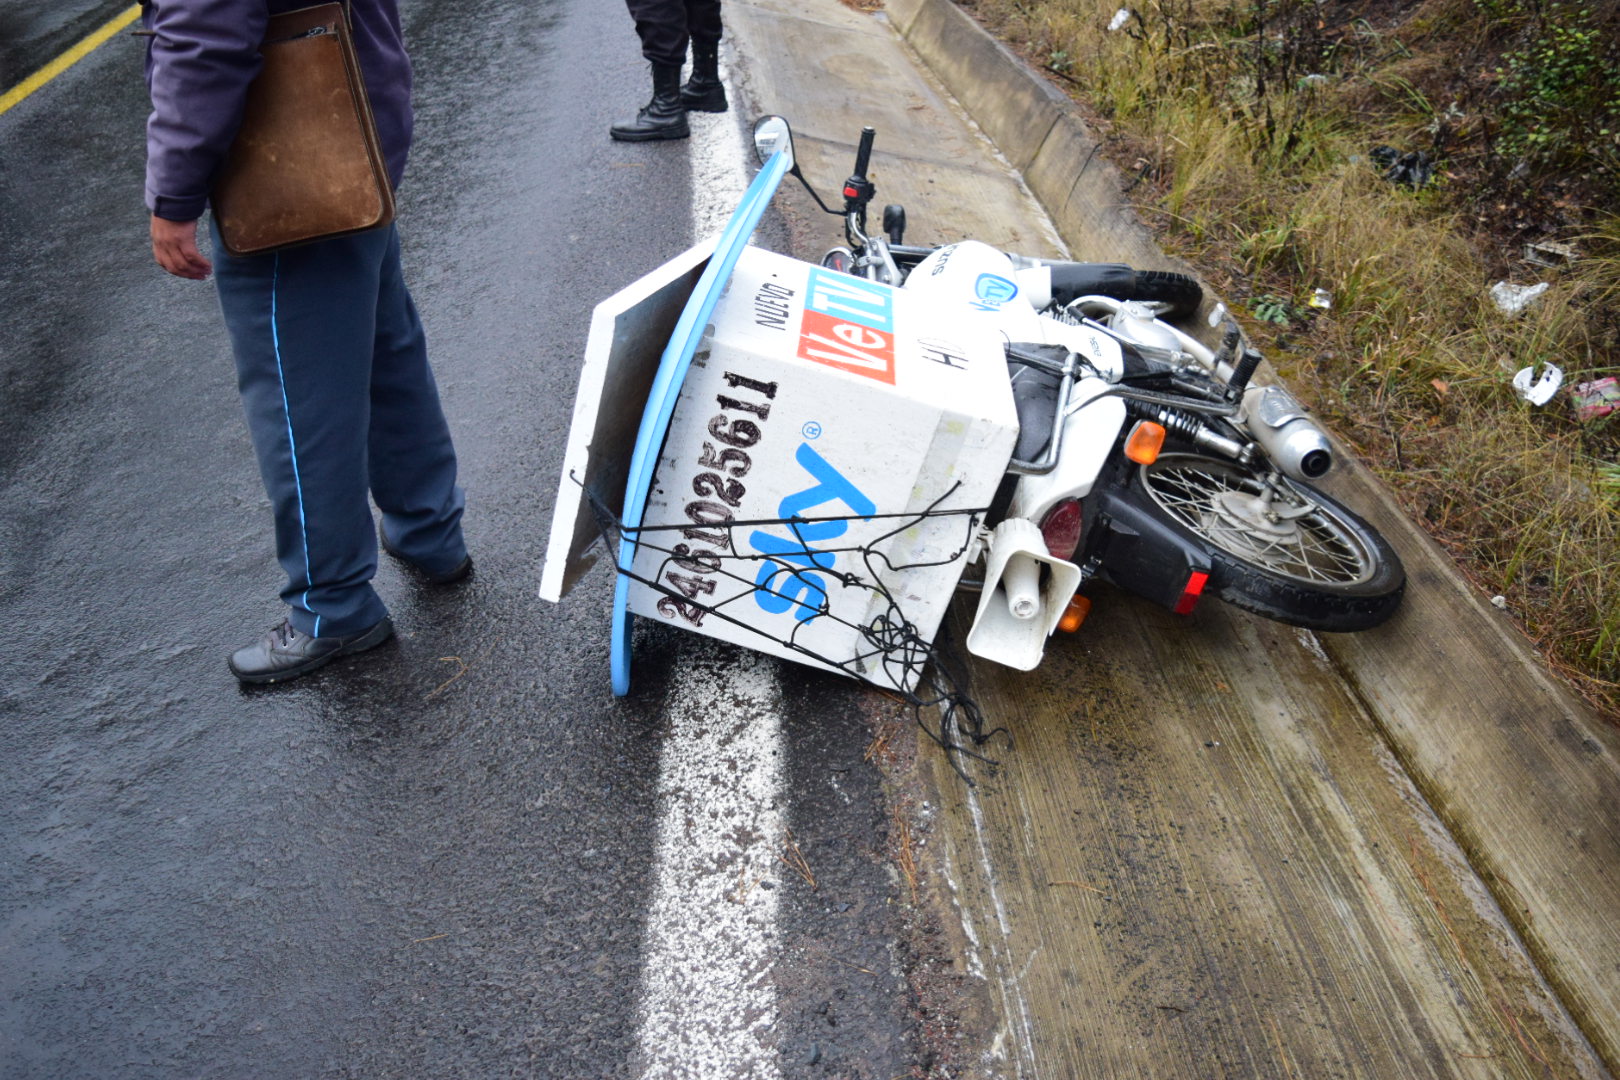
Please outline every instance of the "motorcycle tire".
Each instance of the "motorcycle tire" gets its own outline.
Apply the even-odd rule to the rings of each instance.
[[[1232,605],[1284,623],[1327,632],[1361,631],[1380,625],[1393,615],[1404,594],[1405,574],[1397,554],[1374,528],[1335,500],[1307,484],[1279,477],[1280,488],[1270,487],[1265,476],[1236,463],[1192,453],[1168,453],[1139,469],[1139,478],[1153,512],[1178,532],[1192,537],[1210,551],[1211,573],[1206,589]]]
[[[1203,299],[1202,286],[1191,276],[1167,271],[1136,270],[1125,264],[1087,263],[1051,263],[1053,299],[1061,305],[1085,295],[1103,295],[1120,300],[1157,302],[1168,305],[1163,317],[1175,319],[1196,313]]]

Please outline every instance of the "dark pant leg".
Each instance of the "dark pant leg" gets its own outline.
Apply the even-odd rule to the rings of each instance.
[[[370,395],[369,480],[373,497],[383,513],[383,527],[392,547],[432,573],[447,572],[460,565],[467,555],[460,524],[465,495],[457,485],[456,456],[427,355],[425,334],[403,277],[397,231],[390,229],[390,241],[381,267]]]
[[[695,43],[716,44],[722,39],[721,0],[685,0],[687,30]]]
[[[684,0],[626,0],[642,44],[643,55],[650,63],[669,66],[680,66],[685,62],[688,44],[687,14]]]
[[[387,611],[369,584],[376,567],[376,541],[368,502],[367,433],[369,423],[371,374],[380,274],[390,239],[388,230],[329,240],[265,256],[235,258],[224,252],[215,235],[217,289],[237,359],[239,387],[262,475],[275,515],[277,556],[289,580],[282,592],[295,628],[312,636],[348,635],[376,623]]]

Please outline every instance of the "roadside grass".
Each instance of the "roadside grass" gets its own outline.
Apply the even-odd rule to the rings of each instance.
[[[1614,374],[1620,352],[1620,155],[1610,125],[1620,118],[1620,52],[1592,29],[1620,25],[1616,6],[1550,2],[1530,9],[1517,0],[1346,0],[972,0],[969,9],[1075,95],[1130,183],[1129,195],[1169,249],[1190,261],[1237,312],[1280,373],[1389,485],[1483,592],[1513,617],[1582,694],[1613,719],[1620,714],[1620,415],[1578,421],[1570,397],[1576,385]],[[1574,244],[1580,258],[1564,268],[1532,265],[1522,259],[1524,191],[1562,179],[1574,180],[1537,204],[1556,218],[1556,239]],[[1565,389],[1544,407],[1532,407],[1511,388],[1515,371],[1551,362],[1563,369]],[[1426,152],[1434,171],[1421,185],[1395,182],[1378,146]],[[1502,280],[1551,283],[1544,295],[1516,316],[1499,311],[1488,290]],[[1573,78],[1615,91],[1593,96]],[[1323,289],[1331,307],[1312,306]]]

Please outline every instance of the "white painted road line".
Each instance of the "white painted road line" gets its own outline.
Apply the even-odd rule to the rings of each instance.
[[[670,732],[661,757],[659,785],[660,817],[654,893],[647,940],[639,1028],[640,1069],[644,1078],[700,1080],[770,1080],[781,1075],[773,1036],[777,1004],[772,969],[777,950],[778,858],[784,838],[782,804],[783,742],[775,661],[749,653],[743,657],[707,641],[699,646],[690,670],[679,672],[667,708]]]
[[[688,114],[692,134],[689,147],[693,240],[720,233],[741,200],[755,169],[752,148],[745,146],[734,111],[721,114],[694,112]],[[723,64],[721,74],[735,111],[739,104]]]
[[[666,714],[670,731],[660,759],[658,845],[639,1008],[638,1065],[646,1080],[774,1080],[781,1075],[773,1032],[778,1014],[772,967],[777,953],[778,874],[784,839],[784,744],[776,661],[702,642],[688,652],[690,667],[676,672]],[[690,146],[693,240],[720,232],[746,190],[750,162],[733,115],[692,113]]]

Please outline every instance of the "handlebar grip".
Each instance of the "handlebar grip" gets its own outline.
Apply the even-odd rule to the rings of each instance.
[[[858,147],[854,173],[858,177],[864,177],[867,170],[876,130],[870,126],[865,126],[862,131]]]
[[[1228,389],[1234,396],[1241,395],[1248,385],[1263,359],[1260,353],[1252,349],[1245,349],[1240,360],[1234,366],[1234,371],[1228,381]]]

